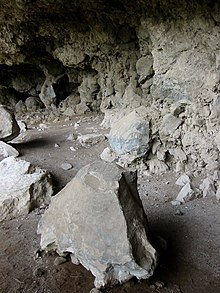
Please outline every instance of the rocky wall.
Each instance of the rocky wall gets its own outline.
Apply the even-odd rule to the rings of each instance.
[[[100,111],[106,114],[103,124],[109,126],[117,119],[143,105],[144,117],[150,124],[150,147],[145,154],[146,162],[151,171],[158,173],[169,168],[174,168],[178,171],[183,170],[187,164],[191,170],[212,170],[218,168],[219,154],[220,76],[220,7],[217,1],[180,1],[156,0],[121,1],[110,0],[88,1],[20,0],[8,1],[2,0],[0,6],[0,102],[14,107],[18,114],[23,111],[34,111],[41,106],[66,115],[80,114],[92,111]]]

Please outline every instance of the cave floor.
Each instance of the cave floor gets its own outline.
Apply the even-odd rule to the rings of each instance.
[[[141,197],[146,211],[152,232],[163,237],[167,242],[167,248],[161,257],[157,270],[151,279],[139,281],[133,279],[122,285],[103,290],[103,292],[115,293],[120,292],[141,292],[205,293],[220,293],[220,228],[219,205],[215,198],[196,199],[180,206],[172,206],[171,202],[177,195],[180,189],[174,184],[178,175],[173,173],[169,172],[165,175],[157,176],[146,176],[140,175],[138,184]],[[25,216],[21,216],[15,219],[1,223],[0,228],[0,293],[16,293],[20,292],[29,293],[88,293],[93,287],[94,278],[88,271],[81,266],[77,266],[68,261],[58,266],[54,265],[55,254],[46,255],[39,252],[40,237],[36,233],[37,224],[44,210],[38,209]],[[62,121],[46,124],[47,127],[40,131],[36,124],[24,133],[22,139],[12,145],[20,151],[21,158],[50,171],[53,175],[56,192],[66,185],[81,167],[95,160],[107,145],[106,141],[87,147],[81,146],[77,140],[71,141],[66,138],[71,134],[83,134],[95,132],[106,134],[108,130],[103,129],[99,126],[102,119],[100,116],[79,116],[67,121]],[[73,165],[72,169],[65,171],[61,168],[61,164],[67,162]],[[78,120],[78,127],[73,127]],[[71,151],[70,147],[74,147],[75,151]]]

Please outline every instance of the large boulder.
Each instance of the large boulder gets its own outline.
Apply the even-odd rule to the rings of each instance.
[[[28,162],[20,159],[16,159],[11,156],[5,159],[0,162],[0,222],[4,220],[13,218],[18,215],[22,214],[26,214],[34,208],[50,202],[51,196],[53,191],[50,173],[32,165]]]
[[[8,111],[4,106],[0,105],[0,140],[4,141],[5,142],[9,141],[15,138],[19,134],[20,130],[20,129],[13,114]]]
[[[95,278],[95,286],[98,288],[108,285],[113,285],[119,282],[124,282],[135,276],[139,279],[149,278],[153,273],[157,260],[157,254],[149,239],[149,231],[147,218],[137,191],[137,177],[135,172],[126,172],[120,167],[113,163],[108,163],[101,161],[97,161],[82,168],[70,182],[53,198],[48,210],[44,214],[38,226],[38,233],[41,234],[41,247],[45,250],[55,250],[61,255],[67,252],[71,253],[71,258],[74,263],[80,263],[86,268],[91,271]]]
[[[150,133],[149,122],[143,117],[135,110],[134,110],[117,121],[113,123],[110,132],[108,136],[108,140],[112,150],[118,155],[124,155],[128,154],[135,158],[141,157],[146,154],[150,147]]]

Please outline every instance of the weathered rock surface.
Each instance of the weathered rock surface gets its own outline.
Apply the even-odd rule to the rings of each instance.
[[[47,109],[51,111],[50,116],[58,115],[57,108],[63,115],[70,116],[95,111],[102,111],[105,115],[105,123],[108,127],[138,107],[145,106],[148,112],[144,119],[150,124],[151,142],[159,141],[158,151],[154,154],[150,144],[147,153],[148,169],[151,160],[157,159],[175,171],[190,171],[208,172],[219,167],[219,133],[220,99],[219,75],[220,65],[220,38],[219,5],[217,1],[194,0],[170,1],[165,0],[155,1],[144,0],[130,1],[103,1],[60,1],[27,1],[21,0],[8,2],[4,0],[0,4],[0,102],[13,108],[16,103],[16,111],[25,113],[26,106],[24,102],[29,97],[39,97]],[[161,154],[165,154],[162,160]],[[53,20],[58,19],[58,23]]]
[[[13,218],[18,215],[22,214],[26,214],[36,207],[38,207],[43,204],[47,204],[50,202],[53,191],[50,175],[45,171],[41,169],[30,164],[29,162],[11,157],[5,159],[0,162],[0,222],[4,220]]]
[[[97,161],[82,168],[72,180],[68,183],[64,189],[53,198],[48,210],[44,214],[38,226],[38,231],[41,235],[41,248],[47,250],[56,250],[61,256],[63,252],[68,252],[72,254],[74,263],[78,261],[85,267],[92,272],[95,277],[95,286],[98,288],[108,285],[113,285],[119,282],[124,282],[135,276],[139,279],[148,278],[152,275],[156,265],[157,259],[157,253],[150,243],[148,225],[147,219],[140,199],[137,190],[137,182],[136,173],[126,172],[115,164],[101,161]]]
[[[150,135],[149,123],[134,110],[130,113],[119,120],[112,125],[111,130],[108,136],[108,140],[112,150],[118,155],[126,155],[124,154],[134,155],[136,158],[144,156],[149,149]]]
[[[9,112],[6,108],[1,105],[0,106],[0,140],[4,141],[6,142],[11,140],[17,136],[19,135],[20,129],[15,119],[14,115]]]

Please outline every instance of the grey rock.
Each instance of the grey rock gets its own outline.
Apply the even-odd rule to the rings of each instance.
[[[202,191],[203,196],[204,198],[208,196],[210,196],[211,197],[216,195],[216,190],[213,179],[208,177],[204,179],[202,183],[199,187]]]
[[[39,97],[28,97],[25,102],[25,103],[27,110],[27,111],[32,112],[34,112],[42,108],[43,108],[43,104],[40,99]]]
[[[66,262],[67,262],[67,258],[60,256],[58,257],[56,257],[54,261],[54,265],[57,266],[58,266]]]
[[[0,141],[0,155],[1,155],[6,158],[7,157],[11,156],[16,157],[20,156],[19,155],[19,152],[14,148],[8,144],[2,141]]]
[[[83,146],[87,146],[96,144],[101,142],[105,140],[105,136],[101,134],[93,133],[88,133],[90,134],[79,135],[78,138],[79,143]]]
[[[150,144],[149,146],[150,140],[150,132],[149,123],[134,110],[130,113],[114,123],[113,123],[112,127],[108,136],[108,140],[111,148],[115,153],[119,155],[128,154],[134,154],[135,158],[141,157],[149,150]]]
[[[162,123],[160,129],[160,135],[164,136],[168,136],[173,134],[175,130],[179,127],[181,123],[181,119],[180,119],[176,117],[171,114],[166,114],[163,118]]]
[[[130,172],[126,172],[115,164],[101,161],[97,161],[82,168],[70,182],[53,198],[49,208],[42,217],[38,227],[38,233],[41,234],[41,247],[45,250],[55,250],[60,254],[67,252],[73,253],[76,259],[95,276],[95,287],[100,288],[105,286],[124,282],[135,276],[139,279],[148,278],[153,274],[157,261],[157,253],[150,243],[147,218],[137,191],[137,178],[136,173]]]
[[[48,172],[41,169],[32,165],[28,162],[23,160],[16,159],[12,157],[8,157],[0,162],[0,222],[6,219],[11,219],[18,215],[22,214],[26,214],[32,210],[36,207],[39,207],[43,204],[49,204],[53,190],[52,186],[51,177]]]
[[[91,289],[89,293],[101,293],[101,291],[96,288],[92,288],[94,289]]]
[[[111,162],[110,163],[116,160],[117,157],[113,151],[108,147],[107,148],[106,147],[100,155],[100,158],[105,161],[107,162]]]
[[[148,162],[149,166],[149,170],[151,173],[159,175],[165,173],[168,169],[168,167],[165,162],[162,161],[158,159],[152,159]]]
[[[190,178],[187,174],[183,174],[176,180],[175,184],[179,186],[182,186],[186,185],[186,184],[191,182]]]
[[[69,163],[62,163],[61,166],[62,169],[65,170],[69,170],[73,168],[73,166]]]
[[[0,106],[0,140],[7,142],[15,138],[19,134],[20,130],[20,129],[13,114],[9,112],[6,108],[1,105]]]
[[[177,197],[175,200],[175,202],[179,203],[183,203],[191,200],[194,198],[195,194],[194,190],[191,188],[191,184],[190,183],[186,183],[182,188]]]

